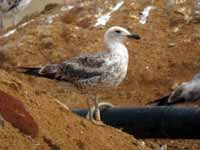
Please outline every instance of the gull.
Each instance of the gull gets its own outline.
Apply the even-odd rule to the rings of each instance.
[[[189,82],[184,82],[177,86],[174,91],[170,94],[159,99],[155,101],[150,103],[150,104],[155,106],[168,105],[172,105],[177,103],[186,102],[190,102],[198,100],[200,100],[200,73],[199,73],[195,75],[192,80],[188,81]]]
[[[90,107],[90,101],[91,100],[87,99],[87,103],[89,112],[89,118],[93,123],[97,124],[101,122],[100,112],[98,102],[98,98],[96,98],[96,94],[100,91],[109,90],[110,88],[114,88],[118,86],[122,82],[126,76],[127,72],[129,58],[128,54],[128,50],[124,44],[125,40],[128,38],[132,38],[137,40],[141,39],[139,35],[131,33],[126,29],[118,26],[113,26],[108,29],[104,35],[104,42],[105,50],[92,54],[81,55],[70,59],[58,64],[49,64],[45,66],[41,67],[32,68],[26,67],[19,67],[18,72],[36,76],[44,77],[56,80],[65,82],[70,83],[85,93],[91,96],[95,103],[95,107],[96,111],[95,110],[96,121],[93,117]]]
[[[12,13],[14,24],[15,25],[16,25],[16,21],[15,14],[16,12],[22,10],[27,6],[30,4],[31,0],[0,0],[0,28],[3,28],[3,15],[8,13]]]

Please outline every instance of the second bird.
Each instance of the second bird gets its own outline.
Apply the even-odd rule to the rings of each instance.
[[[171,105],[178,103],[185,102],[190,102],[198,100],[200,100],[200,73],[199,73],[195,75],[192,80],[188,81],[189,82],[184,82],[177,86],[173,92],[169,95],[157,100],[150,103],[150,104],[154,106]]]

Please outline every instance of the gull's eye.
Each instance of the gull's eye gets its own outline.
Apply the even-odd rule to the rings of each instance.
[[[119,34],[122,32],[119,30],[114,31]]]

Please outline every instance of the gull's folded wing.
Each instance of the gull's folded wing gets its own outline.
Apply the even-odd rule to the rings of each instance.
[[[43,67],[34,68],[24,67],[20,67],[16,70],[19,72],[20,72],[31,75],[37,76],[44,77],[57,80],[72,82],[74,81],[87,79],[102,75],[103,67],[105,61],[103,58],[91,55],[86,55],[88,56],[82,56],[73,58],[60,64],[53,64],[47,65]]]

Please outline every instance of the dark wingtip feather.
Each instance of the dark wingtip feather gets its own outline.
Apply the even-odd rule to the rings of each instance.
[[[167,96],[164,96],[151,102],[147,103],[147,105],[154,106],[165,106],[170,105],[172,104],[168,102],[168,99],[170,95],[165,95]]]
[[[29,75],[40,76],[39,72],[40,68],[39,67],[35,68],[31,67],[20,67],[16,68],[16,71],[20,73],[29,74]]]

